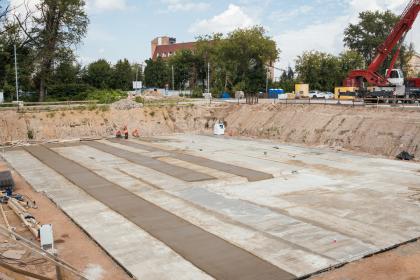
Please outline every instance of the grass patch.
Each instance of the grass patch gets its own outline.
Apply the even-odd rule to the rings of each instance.
[[[102,112],[106,112],[110,111],[110,106],[108,105],[104,105],[100,107],[100,111]]]
[[[101,104],[110,104],[120,100],[120,99],[125,98],[128,96],[125,92],[117,90],[96,90],[88,92],[86,100],[96,100]]]
[[[97,109],[97,105],[95,104],[92,104],[88,105],[87,109],[90,111],[93,111]]]

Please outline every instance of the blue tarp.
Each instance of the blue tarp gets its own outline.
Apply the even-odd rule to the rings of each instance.
[[[286,92],[282,89],[269,89],[268,98],[278,99],[278,96],[285,93]]]
[[[224,99],[230,99],[231,97],[229,93],[225,92],[221,94],[221,98]]]

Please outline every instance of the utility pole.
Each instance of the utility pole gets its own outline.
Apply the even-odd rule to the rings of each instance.
[[[175,88],[174,73],[174,67],[172,64],[172,89],[174,92]]]
[[[208,71],[207,75],[208,73],[207,82],[207,92],[210,93],[210,63],[208,63]]]
[[[268,97],[268,92],[269,78],[269,69],[267,66],[266,77],[266,89],[267,99]]]
[[[14,54],[15,70],[15,74],[16,90],[16,97],[18,103],[19,100],[19,91],[18,76],[17,61],[17,57],[16,44],[14,44]]]
[[[135,86],[135,93],[137,96],[138,92],[138,87],[137,89],[138,85],[138,74],[140,65],[138,65],[136,71]]]

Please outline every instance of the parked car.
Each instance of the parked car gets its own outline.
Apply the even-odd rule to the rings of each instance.
[[[309,92],[309,97],[313,99],[333,99],[334,96],[333,93],[329,92],[323,92],[316,90],[314,90]]]
[[[334,93],[330,92],[327,92],[325,93],[326,97],[324,98],[329,99],[334,99],[335,96]]]

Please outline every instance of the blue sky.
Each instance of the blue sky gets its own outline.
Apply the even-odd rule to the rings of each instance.
[[[101,58],[114,62],[121,58],[127,58],[133,62],[140,62],[150,57],[150,41],[156,36],[167,35],[176,37],[179,43],[194,40],[197,35],[215,32],[229,32],[236,28],[250,26],[258,24],[264,26],[276,41],[282,53],[278,65],[283,68],[294,64],[295,57],[306,50],[319,50],[337,54],[343,50],[342,36],[344,28],[351,22],[356,22],[359,11],[368,10],[379,10],[390,9],[399,14],[407,4],[408,0],[261,0],[212,0],[91,0],[87,0],[87,10],[91,21],[87,36],[77,48],[77,53],[81,62],[86,63]],[[407,38],[420,46],[420,30],[418,22]],[[16,3],[24,0],[11,0]],[[34,3],[38,0],[28,0]]]

